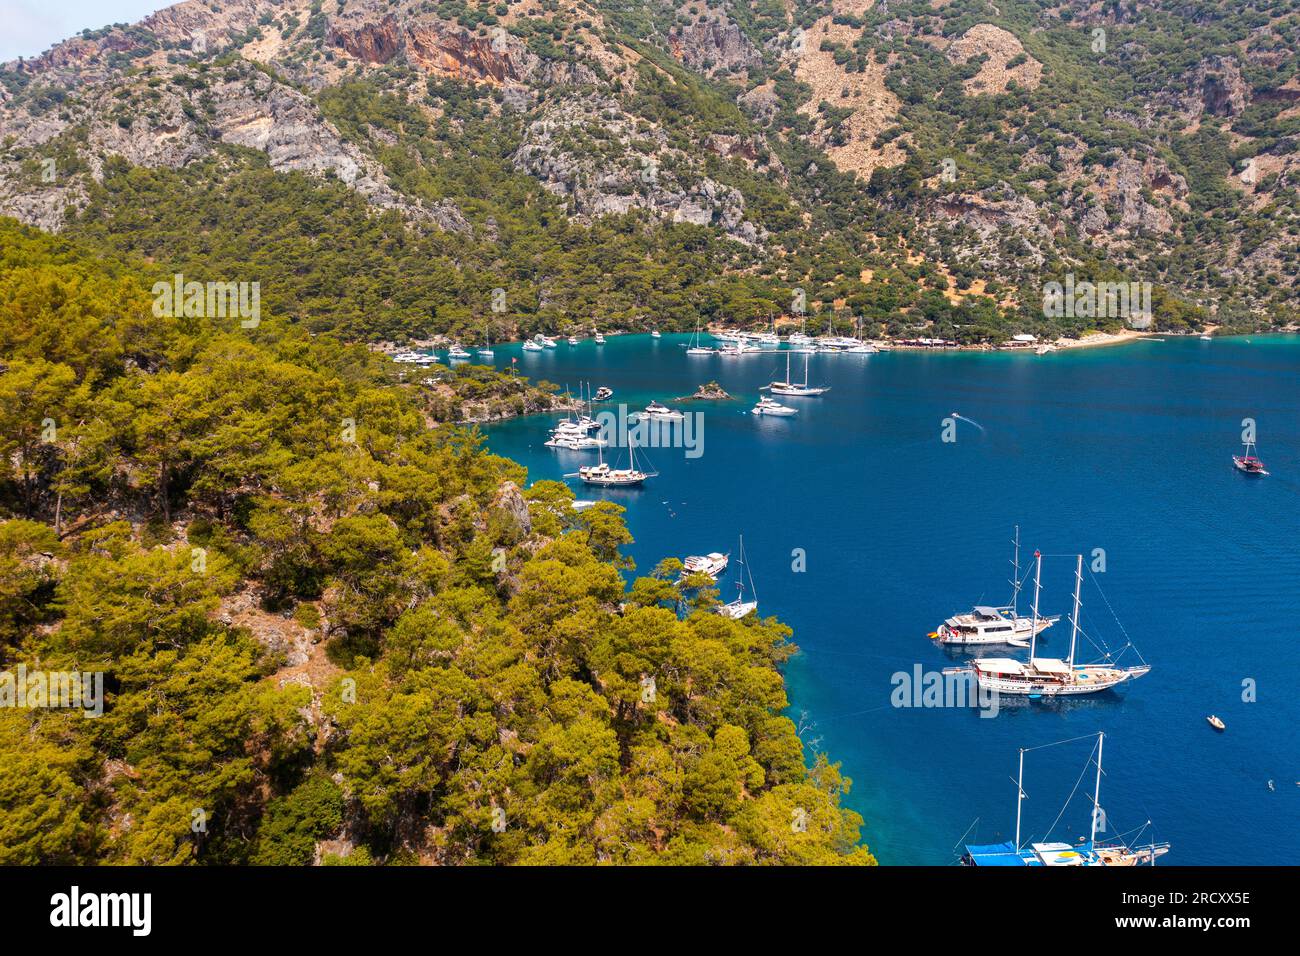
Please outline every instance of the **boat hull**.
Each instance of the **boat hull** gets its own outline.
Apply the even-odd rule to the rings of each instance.
[[[1142,667],[1122,669],[1090,667],[1076,668],[1075,679],[1056,679],[1044,677],[1014,676],[996,676],[976,671],[976,679],[980,690],[1008,696],[1045,697],[1078,696],[1102,692],[1143,676],[1150,667]]]

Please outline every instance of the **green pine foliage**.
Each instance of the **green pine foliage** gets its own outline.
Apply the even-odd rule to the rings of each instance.
[[[139,258],[106,255],[98,242],[54,238],[0,220],[0,436],[7,464],[0,476],[0,667],[104,672],[105,708],[98,718],[52,708],[0,708],[0,863],[185,864],[874,863],[860,839],[861,818],[840,803],[849,783],[824,755],[807,753],[789,718],[780,667],[793,651],[790,630],[773,619],[736,622],[708,612],[717,591],[683,596],[670,565],[625,587],[627,527],[611,503],[576,513],[568,487],[541,481],[519,498],[523,469],[487,452],[477,431],[430,421],[421,391],[397,379],[391,362],[269,308],[255,330],[228,320],[158,318],[151,311],[152,268]],[[298,635],[307,657],[291,665],[281,633]],[[262,188],[304,188],[247,173]],[[129,171],[128,184],[156,174]]]

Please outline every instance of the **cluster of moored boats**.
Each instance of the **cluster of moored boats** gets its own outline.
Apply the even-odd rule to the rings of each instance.
[[[803,332],[793,333],[783,338],[775,332],[711,332],[712,338],[720,344],[716,347],[703,344],[701,340],[701,331],[698,325],[695,333],[685,346],[687,354],[701,356],[718,355],[730,357],[761,353],[766,350],[778,349],[784,344],[788,351],[806,354],[871,354],[888,349],[854,336],[839,336],[830,334],[818,337],[809,336]]]
[[[1000,606],[977,605],[970,611],[949,616],[929,637],[947,647],[983,647],[999,645],[1028,649],[1027,659],[985,656],[943,671],[944,676],[967,676],[983,693],[1036,699],[1088,695],[1111,689],[1145,675],[1151,669],[1146,663],[1122,667],[1107,654],[1099,661],[1081,664],[1077,659],[1082,632],[1080,615],[1083,577],[1083,554],[1075,555],[1074,587],[1068,652],[1064,658],[1040,655],[1040,636],[1062,618],[1040,613],[1042,553],[1034,551],[1032,609],[1027,616],[1019,612],[1019,597],[1024,581],[1020,572],[1020,543],[1018,526],[1014,536],[1012,595],[1008,604]],[[1038,747],[1020,750],[1015,841],[989,845],[966,844],[960,862],[973,866],[1132,866],[1152,863],[1170,850],[1168,843],[1097,842],[1097,809],[1089,836],[1076,844],[1046,841],[1022,844],[1020,803],[1024,799],[1023,778],[1025,753]],[[1094,808],[1099,805],[1103,735],[1098,733],[1095,754],[1097,778],[1093,796]]]
[[[730,561],[730,553],[712,552],[706,555],[687,556],[683,561],[683,568],[678,583],[689,586],[701,578],[707,578],[709,583],[714,583],[728,568]],[[744,554],[743,536],[740,537],[738,562],[745,567],[749,587],[750,599],[746,600],[744,579],[736,582],[738,595],[733,601],[716,606],[712,609],[720,615],[738,620],[757,610],[758,603],[752,576]]]
[[[970,675],[982,691],[1032,698],[1086,695],[1110,689],[1145,675],[1151,669],[1146,663],[1124,667],[1111,662],[1108,655],[1102,661],[1086,664],[1076,661],[1081,633],[1080,619],[1083,555],[1076,555],[1074,598],[1068,654],[1063,658],[1041,656],[1038,652],[1041,633],[1059,622],[1060,617],[1040,614],[1042,555],[1035,551],[1033,604],[1029,617],[1018,613],[1018,599],[1022,584],[1019,560],[1019,531],[1017,527],[1014,543],[1012,597],[1010,604],[998,607],[977,605],[969,612],[948,617],[931,636],[937,643],[947,646],[977,646],[1000,645],[1028,648],[1028,657],[1024,660],[1007,657],[981,657],[959,667],[945,669],[945,675]]]

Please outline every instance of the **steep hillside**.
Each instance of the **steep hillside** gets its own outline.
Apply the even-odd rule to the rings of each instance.
[[[467,331],[491,321],[501,334],[590,327],[692,326],[697,319],[763,323],[789,312],[800,288],[814,319],[891,335],[924,329],[969,341],[997,341],[1014,331],[1076,333],[1117,319],[1045,317],[1042,284],[1065,278],[1152,283],[1159,328],[1295,323],[1292,292],[1300,256],[1300,92],[1297,3],[1040,0],[865,0],[736,2],[316,0],[189,1],[134,24],[86,33],[0,72],[0,210],[29,223],[152,256],[164,275],[184,267],[263,281],[286,315],[364,338]],[[358,197],[328,228],[256,211],[278,201],[337,206],[340,187]],[[208,217],[197,235],[173,208],[193,214],[196,194],[236,206],[237,214]],[[404,267],[400,283],[387,279],[393,256],[418,247],[428,269]],[[492,289],[506,289],[506,311],[487,311]]]

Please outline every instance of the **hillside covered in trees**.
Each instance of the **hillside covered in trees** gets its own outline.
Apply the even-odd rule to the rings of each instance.
[[[1043,285],[1072,275],[1083,281],[1150,283],[1157,329],[1294,327],[1294,279],[1300,259],[1300,93],[1297,0],[1233,3],[1217,0],[950,0],[651,1],[595,0],[250,0],[238,3],[188,1],[131,25],[89,32],[0,71],[0,212],[77,238],[103,254],[130,250],[157,276],[260,282],[268,305],[301,328],[363,340],[553,333],[657,327],[693,329],[697,321],[764,325],[779,315],[879,336],[926,334],[968,342],[998,342],[1019,331],[1054,336],[1120,326],[1117,317],[1044,315]]]
[[[429,423],[417,386],[395,382],[390,361],[269,313],[257,328],[154,316],[140,263],[9,223],[0,224],[0,444],[0,671],[103,672],[103,715],[40,707],[0,707],[0,863],[870,863],[855,815],[838,804],[849,783],[823,755],[807,753],[789,717],[779,666],[795,649],[776,619],[735,621],[704,611],[717,594],[706,587],[683,601],[675,559],[626,585],[628,534],[615,504],[574,511],[570,489],[548,481],[526,490],[523,469],[485,451],[475,431]]]

